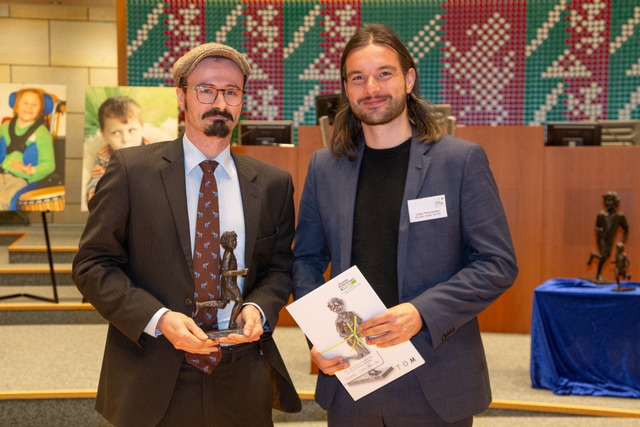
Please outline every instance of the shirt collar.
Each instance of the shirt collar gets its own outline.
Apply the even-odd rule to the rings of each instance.
[[[199,167],[200,162],[207,160],[207,157],[190,141],[185,133],[182,141],[185,157],[185,170],[187,174],[190,174],[194,168]],[[231,150],[229,144],[223,151],[216,156],[213,160],[217,161],[227,174],[227,175],[231,175],[231,171],[233,170],[233,162],[231,156]]]

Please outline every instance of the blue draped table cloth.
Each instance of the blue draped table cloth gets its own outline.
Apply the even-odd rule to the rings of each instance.
[[[625,282],[621,285],[635,287],[633,291],[613,292],[617,285],[597,285],[586,280],[576,279],[551,279],[534,290],[531,337],[531,362],[530,371],[533,387],[548,389],[559,395],[584,395],[640,398],[640,289],[637,283]]]

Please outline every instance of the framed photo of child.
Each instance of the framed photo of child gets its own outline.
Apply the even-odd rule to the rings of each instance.
[[[98,181],[104,173],[114,150],[174,139],[178,137],[178,109],[175,88],[167,87],[98,87],[88,86],[86,92],[85,119],[81,205],[83,211],[87,211],[87,204],[93,195]]]
[[[34,84],[0,84],[0,211],[63,211],[65,204],[65,186],[64,177],[66,134],[66,86]]]

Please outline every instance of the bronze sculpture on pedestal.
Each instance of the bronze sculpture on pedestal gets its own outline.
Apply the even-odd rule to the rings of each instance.
[[[597,238],[598,252],[592,252],[586,265],[590,265],[595,258],[599,259],[596,276],[594,282],[600,284],[611,283],[603,279],[602,272],[603,267],[610,256],[616,236],[621,229],[623,233],[621,241],[624,245],[628,236],[629,228],[626,218],[623,213],[618,211],[620,200],[618,194],[614,191],[609,191],[603,194],[603,200],[606,210],[598,213],[595,229]]]

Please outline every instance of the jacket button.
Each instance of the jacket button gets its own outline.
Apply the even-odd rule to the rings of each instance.
[[[185,301],[185,305],[189,306],[193,305],[193,300],[190,298],[186,298]]]
[[[445,341],[450,338],[455,334],[455,328],[453,328],[445,333],[442,337],[442,341]]]

